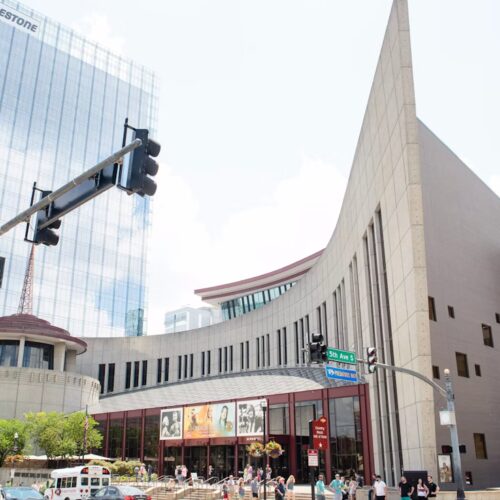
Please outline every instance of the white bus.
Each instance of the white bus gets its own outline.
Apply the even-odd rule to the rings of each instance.
[[[47,488],[44,494],[46,500],[85,500],[101,488],[109,485],[111,481],[111,474],[108,468],[96,465],[88,465],[69,468],[57,469],[51,472],[51,477],[54,481],[51,487]]]

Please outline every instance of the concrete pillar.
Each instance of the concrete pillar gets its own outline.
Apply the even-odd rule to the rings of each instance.
[[[54,370],[56,371],[60,371],[60,372],[64,371],[64,366],[66,346],[64,342],[60,342],[54,345]]]
[[[25,338],[24,336],[20,338],[20,340],[18,352],[17,367],[21,368],[23,363],[24,352],[25,344]]]

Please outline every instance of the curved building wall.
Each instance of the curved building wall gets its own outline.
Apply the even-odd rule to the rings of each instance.
[[[89,351],[78,359],[81,371],[96,376],[97,365],[115,363],[114,392],[154,385],[242,370],[251,372],[262,367],[293,366],[306,363],[301,350],[310,332],[323,332],[330,346],[356,350],[361,358],[366,346],[377,345],[380,360],[417,370],[431,377],[426,271],[417,121],[415,110],[407,2],[396,0],[393,5],[365,114],[342,208],[333,236],[323,254],[309,272],[288,292],[265,306],[241,317],[194,332],[136,339],[89,339]],[[375,375],[369,376],[375,461],[375,468],[393,484],[403,468],[436,471],[436,449],[433,402],[433,394],[426,386],[379,370]],[[165,377],[165,358],[168,358],[169,374]],[[210,351],[210,374],[206,371]]]

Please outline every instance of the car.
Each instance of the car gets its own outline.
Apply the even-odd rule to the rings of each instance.
[[[23,487],[5,487],[0,490],[0,498],[7,500],[43,500],[43,496],[39,492],[34,489],[30,487]]]
[[[130,486],[124,485],[112,485],[102,488],[96,492],[93,496],[96,500],[152,500],[152,497],[148,495],[143,491],[138,488]]]

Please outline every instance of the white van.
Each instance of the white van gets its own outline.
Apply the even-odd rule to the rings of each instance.
[[[87,465],[68,468],[52,470],[51,477],[54,481],[51,487],[47,488],[44,494],[45,500],[85,500],[101,488],[109,485],[111,481],[111,474],[108,468],[96,465]]]

